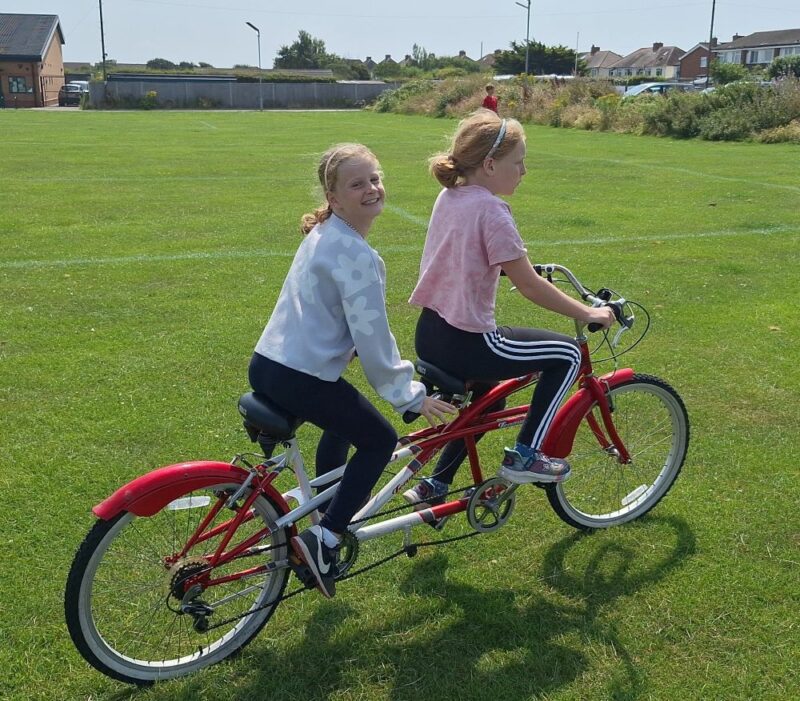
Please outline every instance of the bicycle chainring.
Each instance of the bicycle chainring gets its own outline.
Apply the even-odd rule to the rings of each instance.
[[[470,525],[477,532],[484,533],[493,531],[505,524],[512,514],[515,505],[517,485],[512,484],[505,480],[495,477],[487,480],[474,489],[467,506],[467,518]]]
[[[344,577],[356,562],[359,552],[359,541],[353,533],[348,531],[343,536],[340,548],[338,566],[338,571],[335,579],[340,579]]]

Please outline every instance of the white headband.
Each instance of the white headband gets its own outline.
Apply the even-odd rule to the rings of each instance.
[[[502,119],[499,132],[495,140],[493,145],[487,154],[484,160],[490,158],[497,150],[501,144],[506,134],[507,119]]]
[[[328,177],[331,161],[346,147],[342,146],[334,150],[329,157],[326,162],[325,167],[323,173],[324,185],[326,193],[330,190]]]

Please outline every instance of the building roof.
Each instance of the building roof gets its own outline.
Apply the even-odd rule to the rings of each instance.
[[[736,35],[731,42],[719,45],[714,49],[717,51],[721,49],[729,50],[767,47],[786,46],[796,44],[800,44],[800,28],[794,29],[756,32],[746,36],[740,36]]]
[[[54,15],[12,14],[0,13],[0,60],[42,61],[55,35],[61,45],[65,43],[58,16]]]
[[[624,57],[612,51],[604,50],[602,51],[597,51],[593,54],[588,51],[581,56],[586,63],[588,69],[606,68],[611,66]]]
[[[679,57],[685,53],[683,50],[675,46],[664,46],[657,43],[650,47],[646,47],[639,49],[624,57],[612,65],[611,68],[654,68],[668,66],[677,66],[679,62]]]
[[[708,46],[709,46],[708,42],[702,42],[697,44],[683,54],[678,58],[681,60],[688,56],[697,50],[701,49],[707,53],[708,53]]]

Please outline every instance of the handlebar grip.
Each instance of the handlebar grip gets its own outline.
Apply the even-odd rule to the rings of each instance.
[[[616,302],[607,302],[601,306],[608,306],[613,310],[615,317],[618,322],[624,323],[622,317],[622,305]],[[602,329],[602,325],[596,322],[591,322],[587,325],[587,329],[592,333],[596,332]]]
[[[422,415],[418,413],[410,410],[406,410],[402,415],[402,419],[407,425],[412,423]]]

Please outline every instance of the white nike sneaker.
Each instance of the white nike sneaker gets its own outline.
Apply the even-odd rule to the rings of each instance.
[[[291,540],[292,546],[297,554],[309,568],[316,580],[318,589],[327,599],[335,596],[335,578],[337,571],[338,548],[330,548],[324,544],[320,525],[316,525],[309,528]]]

